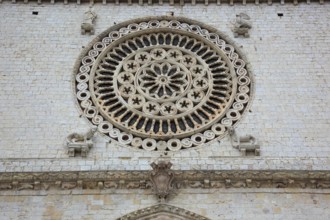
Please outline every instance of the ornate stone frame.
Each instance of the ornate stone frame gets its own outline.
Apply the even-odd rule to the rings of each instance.
[[[169,150],[174,151],[185,148],[202,145],[206,142],[218,140],[228,134],[228,127],[237,125],[249,109],[254,95],[254,82],[253,75],[250,64],[237,45],[226,35],[215,29],[203,23],[182,17],[163,16],[157,17],[148,17],[131,20],[118,24],[108,29],[96,37],[83,51],[75,64],[72,85],[75,95],[77,96],[76,103],[80,112],[92,123],[98,126],[100,133],[108,139],[114,139],[123,145],[130,145],[134,148],[141,148],[152,151],[154,150],[161,151]],[[159,21],[161,26],[158,30],[173,28],[173,33],[184,33],[180,30],[187,28],[186,34],[193,34],[201,39],[205,37],[210,42],[218,42],[215,48],[225,54],[223,59],[233,59],[230,64],[235,66],[235,70],[240,86],[238,96],[235,94],[235,101],[230,101],[230,105],[226,105],[219,118],[218,120],[208,124],[206,128],[188,138],[180,133],[177,137],[164,141],[158,137],[161,133],[154,139],[152,133],[143,135],[142,139],[134,133],[122,131],[123,127],[119,124],[113,128],[113,123],[103,119],[108,117],[101,107],[94,105],[95,101],[95,95],[91,92],[79,89],[82,85],[77,85],[81,83],[80,75],[91,72],[93,78],[94,77],[95,65],[99,65],[100,60],[98,56],[103,56],[107,50],[108,46],[115,47],[122,39],[126,39],[125,32],[131,30],[134,35],[134,30],[129,29],[134,27],[136,30],[140,30],[138,25],[147,25],[146,33],[153,33],[152,24],[155,21]],[[170,25],[177,24],[179,29],[177,30]],[[79,97],[82,93],[89,98]],[[152,120],[147,119],[141,123],[146,124],[146,122]],[[178,121],[174,123],[179,129]],[[169,119],[165,124],[170,125]],[[102,42],[105,44],[98,48]],[[119,37],[113,37],[115,33]],[[210,118],[216,117],[211,114]],[[193,131],[188,129],[189,134]],[[87,84],[84,79],[82,83]],[[88,86],[93,86],[90,82]],[[201,125],[205,126],[205,121]],[[243,76],[244,80],[240,81]],[[236,77],[233,81],[237,81]],[[197,29],[200,36],[197,34]],[[87,78],[84,75],[83,79]],[[171,24],[165,24],[166,22]],[[231,74],[233,70],[230,70]]]

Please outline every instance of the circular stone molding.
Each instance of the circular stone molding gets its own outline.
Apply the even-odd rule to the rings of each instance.
[[[84,116],[106,136],[123,144],[151,151],[176,151],[181,149],[194,147],[210,141],[224,137],[229,126],[235,125],[246,111],[253,92],[253,76],[241,53],[228,38],[211,27],[189,19],[173,17],[154,17],[133,20],[116,25],[104,32],[95,39],[82,54],[76,64],[74,75],[74,91],[80,108]]]

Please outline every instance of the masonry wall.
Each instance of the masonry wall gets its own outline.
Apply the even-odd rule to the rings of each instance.
[[[170,205],[177,206],[214,220],[254,219],[258,220],[269,219],[312,219],[325,220],[329,219],[330,215],[328,208],[329,206],[330,195],[318,190],[309,191],[295,190],[232,190],[228,189],[222,190],[181,190],[179,194],[169,201]],[[129,192],[119,191],[113,192],[109,191],[104,193],[94,192],[83,193],[78,191],[57,193],[51,192],[44,194],[34,195],[30,192],[20,193],[20,195],[9,195],[1,197],[0,207],[2,211],[2,215],[0,219],[110,219],[112,220],[134,211],[155,205],[157,202],[154,196],[148,193],[137,190],[132,190]]]
[[[100,33],[115,23],[143,16],[164,15],[171,10],[175,16],[183,16],[203,22],[214,27],[233,38],[231,27],[237,13],[245,12],[252,18],[253,26],[250,32],[250,38],[238,38],[234,39],[244,52],[252,66],[256,83],[256,90],[251,110],[239,124],[237,130],[238,134],[253,134],[261,144],[261,157],[241,157],[238,151],[232,148],[227,138],[211,145],[164,155],[174,164],[174,169],[242,169],[330,170],[330,154],[329,141],[330,119],[328,94],[330,87],[330,47],[330,4],[314,4],[285,5],[237,5],[233,6],[221,5],[152,6],[100,4],[93,6],[98,16],[96,23],[96,34],[92,36],[80,34],[80,25],[84,13],[88,8],[87,4],[78,5],[57,3],[53,5],[45,3],[41,5],[3,2],[0,6],[0,92],[0,172],[38,171],[93,170],[150,170],[149,163],[160,157],[160,153],[133,149],[108,142],[101,136],[96,137],[97,143],[86,158],[69,158],[63,140],[69,133],[86,131],[90,128],[88,122],[80,117],[71,86],[73,66],[84,46]],[[252,219],[246,215],[236,215],[235,210],[245,210],[253,216],[260,211],[260,220],[264,216],[280,219],[284,217],[292,220],[294,215],[299,219],[315,217],[319,212],[329,216],[329,211],[325,209],[329,202],[329,193],[315,195],[321,202],[316,204],[308,200],[314,192],[306,192],[299,194],[281,194],[269,192],[260,197],[259,193],[248,193],[243,201],[236,192],[223,194],[218,192],[213,195],[220,198],[225,197],[223,202],[213,202],[211,191],[192,199],[207,201],[218,206],[209,206],[213,214],[206,213],[201,209],[195,211],[214,219]],[[10,194],[0,205],[8,211],[5,218],[31,217],[37,213],[47,211],[47,201],[51,200],[54,206],[68,200],[80,208],[81,199],[88,201],[95,197],[80,195],[16,196]],[[146,201],[146,206],[152,203],[149,197],[139,194],[135,199],[122,197],[107,211],[103,209],[104,217],[115,209],[128,203],[133,203],[130,212],[145,205],[135,201]],[[183,203],[183,208],[194,210],[197,204],[187,204],[187,198],[180,196],[175,199],[177,204]],[[65,209],[62,218],[68,219],[77,214]],[[282,211],[277,215],[272,200],[279,204]],[[265,212],[262,205],[266,199],[271,205]],[[286,209],[285,204],[288,195],[293,205]],[[316,211],[308,212],[304,209],[306,199],[309,207]],[[93,214],[92,208],[86,208],[86,218]],[[111,198],[116,201],[115,195],[101,195],[102,198]],[[43,218],[48,214],[38,214],[37,218]],[[30,209],[22,209],[21,206],[34,207]],[[222,209],[225,213],[222,217]]]
[[[328,109],[330,102],[328,97],[330,57],[329,46],[330,41],[329,14],[329,5],[282,5],[219,6],[149,6],[105,5],[97,4],[94,8],[98,16],[96,23],[96,35],[113,24],[133,18],[150,15],[163,15],[172,10],[177,16],[184,16],[204,22],[231,36],[233,35],[230,29],[236,13],[245,12],[251,16],[253,23],[250,38],[239,38],[235,39],[247,56],[252,66],[256,81],[256,92],[251,111],[247,114],[238,127],[238,134],[253,134],[261,144],[261,158],[242,158],[237,151],[231,147],[226,139],[208,146],[170,154],[178,168],[228,169],[232,168],[251,169],[329,169],[329,127],[330,115]],[[75,105],[71,82],[73,66],[81,50],[96,36],[80,35],[80,26],[82,16],[89,6],[72,4],[67,5],[57,4],[53,5],[13,4],[3,2],[0,8],[1,16],[0,56],[1,91],[0,98],[1,126],[0,141],[2,164],[0,171],[15,171],[117,169],[149,169],[148,163],[154,158],[160,157],[159,153],[142,151],[107,143],[101,136],[97,138],[98,145],[91,151],[87,159],[69,158],[63,143],[65,138],[69,133],[89,130],[89,124],[80,115]],[[38,158],[38,160],[29,160],[29,158]],[[32,15],[33,10],[39,15]],[[281,18],[277,13],[284,13]]]

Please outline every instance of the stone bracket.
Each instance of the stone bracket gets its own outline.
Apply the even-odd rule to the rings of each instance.
[[[237,134],[234,128],[232,127],[230,127],[228,131],[229,131],[229,136],[231,143],[232,147],[237,149],[241,152],[242,156],[246,156],[249,152],[253,153],[256,156],[260,156],[260,146],[257,142],[256,138],[251,135],[248,135],[240,137]]]
[[[87,132],[88,133],[83,134],[73,133],[67,136],[66,141],[66,146],[68,149],[68,154],[70,157],[74,157],[78,154],[76,153],[80,153],[81,157],[87,157],[87,155],[89,151],[93,146],[94,144],[93,139],[95,132],[96,134],[97,129],[98,128],[94,127]]]
[[[236,15],[236,19],[234,23],[234,26],[232,30],[234,32],[234,36],[235,38],[241,36],[247,38],[250,36],[249,33],[249,29],[253,28],[252,27],[252,23],[250,18],[247,14],[243,13],[241,13]]]
[[[82,23],[81,24],[81,34],[83,35],[87,33],[90,33],[92,35],[95,33],[94,22],[97,17],[96,13],[93,11],[92,10],[92,6],[90,6],[88,12],[87,10],[84,14],[84,18]]]
[[[93,144],[94,143],[89,141],[85,143],[69,143],[67,144],[68,150],[68,154],[70,157],[74,157],[78,154],[76,153],[80,153],[81,157],[87,157],[88,151],[89,153],[90,148],[92,148]]]

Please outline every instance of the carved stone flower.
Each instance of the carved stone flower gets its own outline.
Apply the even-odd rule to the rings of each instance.
[[[141,88],[145,93],[154,98],[166,99],[168,98],[175,97],[185,91],[186,86],[188,85],[188,81],[187,76],[185,72],[181,70],[179,66],[171,64],[167,62],[161,63],[154,63],[148,67],[144,68],[142,73],[139,77],[139,80]]]

